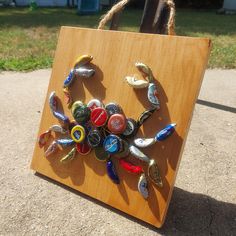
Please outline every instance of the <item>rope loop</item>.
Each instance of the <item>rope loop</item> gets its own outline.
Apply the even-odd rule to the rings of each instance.
[[[99,29],[104,29],[106,24],[111,20],[114,15],[115,14],[123,10],[125,7],[130,1],[131,0],[121,0],[110,9],[102,18],[99,23],[98,28]],[[167,31],[168,35],[175,35],[175,5],[173,1],[174,0],[165,0],[166,3],[169,8],[170,12],[168,21],[167,26]]]

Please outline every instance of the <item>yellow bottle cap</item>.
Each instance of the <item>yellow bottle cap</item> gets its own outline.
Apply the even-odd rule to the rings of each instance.
[[[85,131],[84,127],[80,125],[77,125],[73,127],[71,131],[71,138],[77,143],[81,143],[85,138]]]

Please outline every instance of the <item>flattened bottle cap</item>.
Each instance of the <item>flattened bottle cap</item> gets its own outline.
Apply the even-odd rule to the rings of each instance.
[[[104,126],[106,123],[108,117],[107,113],[105,109],[100,107],[96,107],[98,108],[93,109],[91,113],[91,121],[94,126],[99,127]]]
[[[93,99],[89,101],[87,105],[91,110],[92,110],[98,107],[103,107],[103,103],[99,100],[97,99]]]
[[[112,133],[117,134],[123,133],[126,128],[127,123],[126,120],[125,116],[122,114],[114,114],[109,118],[108,123],[108,128]]]
[[[84,130],[83,126],[79,125],[77,125],[73,127],[71,131],[71,138],[77,143],[81,143],[85,138],[85,128]]]
[[[88,144],[92,147],[94,148],[100,145],[101,143],[102,145],[102,137],[101,133],[97,130],[91,130],[88,134],[87,136]]]
[[[108,103],[105,107],[106,110],[109,116],[113,115],[114,114],[120,114],[122,113],[122,109],[121,108],[118,104],[114,103]]]
[[[58,102],[57,97],[55,91],[54,91],[50,93],[49,100],[49,105],[52,112],[57,111],[58,107]]]
[[[126,121],[127,125],[126,124],[126,129],[124,130],[123,135],[127,137],[131,137],[135,135],[137,131],[138,127],[137,123],[134,119],[130,118],[129,117]]]
[[[76,105],[76,108],[73,103],[72,108],[72,114],[75,120],[79,123],[84,123],[88,121],[89,120],[91,111],[90,110],[85,104]]]
[[[115,135],[108,135],[105,139],[103,143],[103,146],[105,151],[111,154],[114,154],[120,151],[121,145],[122,147],[121,141],[119,137]]]
[[[91,149],[91,147],[89,146],[87,142],[82,142],[84,143],[77,143],[76,146],[78,153],[80,153],[82,155],[88,155],[86,154],[90,153]]]
[[[74,80],[75,76],[74,74],[74,70],[72,69],[67,77],[64,82],[64,87],[67,87],[71,85]]]
[[[140,126],[148,119],[149,119],[156,110],[156,108],[151,108],[153,109],[146,110],[142,113],[138,119],[138,123],[137,121],[138,126]]]

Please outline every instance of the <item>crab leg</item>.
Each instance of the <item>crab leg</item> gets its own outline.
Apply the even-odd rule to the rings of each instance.
[[[141,175],[138,182],[138,190],[142,196],[146,199],[147,199],[149,194],[148,189],[148,183],[145,175],[144,173],[142,174]]]
[[[88,78],[92,77],[95,73],[95,70],[94,69],[83,66],[84,67],[81,67],[74,69],[75,76],[81,77]]]
[[[126,161],[125,159],[121,158],[120,160],[119,158],[119,163],[124,169],[130,173],[138,174],[143,173],[143,170],[141,166],[134,165],[130,162]]]
[[[157,164],[154,159],[151,159],[148,157],[142,152],[137,148],[135,146],[131,145],[129,149],[130,149],[130,153],[135,157],[140,160],[146,162],[148,165],[148,175],[149,177],[158,187],[162,187],[163,185],[163,184],[159,170]]]
[[[56,143],[62,147],[67,147],[72,145],[76,143],[71,139],[69,138],[65,138],[63,139],[58,139],[57,138]]]
[[[44,154],[45,154],[45,157],[47,157],[54,153],[59,149],[58,145],[56,141],[53,141],[47,149]]]
[[[77,67],[81,67],[91,62],[93,58],[91,55],[84,55],[80,56],[76,59],[74,64],[74,68]]]
[[[151,108],[153,109],[146,110],[142,113],[138,119],[137,123],[139,128],[147,119],[149,119],[156,110],[155,108]]]
[[[56,132],[54,133],[66,134],[69,132],[61,126],[59,125],[53,125],[48,129],[51,131]]]
[[[63,89],[64,95],[64,99],[69,109],[70,109],[73,103],[73,100],[70,89],[67,87]]]
[[[159,169],[157,164],[154,159],[151,159],[148,167],[148,175],[151,180],[159,187],[163,187],[163,184]]]
[[[110,178],[115,184],[119,184],[120,182],[119,178],[116,171],[114,163],[110,160],[108,160],[107,163],[106,168],[107,166],[107,173]]]
[[[140,62],[136,62],[135,65],[136,67],[141,73],[146,80],[147,77],[147,79],[150,83],[153,82],[154,78],[151,70],[146,64]]]
[[[162,141],[166,139],[173,134],[173,133],[175,129],[176,124],[173,123],[168,125],[157,133],[154,138],[138,138],[134,140],[134,144],[138,147],[140,148],[144,148],[150,146],[159,141]]]
[[[73,159],[74,159],[74,158],[76,154],[76,147],[74,147],[70,152],[61,159],[60,160],[61,163],[64,163]]]
[[[52,113],[58,109],[58,103],[57,99],[58,99],[56,95],[56,92],[54,91],[52,91],[49,96],[49,105]]]
[[[51,131],[49,130],[45,131],[47,132],[42,133],[39,137],[38,141],[39,145],[40,148],[44,147],[48,141],[51,135]]]

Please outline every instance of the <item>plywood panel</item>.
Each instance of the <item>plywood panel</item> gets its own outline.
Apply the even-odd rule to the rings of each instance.
[[[97,71],[95,77],[87,80],[77,81],[74,85],[74,99],[86,102],[95,97],[101,99],[105,103],[116,101],[121,105],[127,117],[138,118],[139,114],[149,106],[146,96],[146,90],[136,92],[126,84],[123,77],[137,73],[134,63],[140,61],[150,66],[153,72],[159,89],[161,109],[152,116],[144,125],[137,135],[149,137],[168,124],[173,122],[177,123],[176,132],[164,142],[158,143],[144,151],[149,156],[157,161],[165,186],[161,189],[149,184],[150,196],[146,202],[137,191],[138,176],[133,175],[126,172],[118,166],[117,160],[114,159],[121,182],[120,186],[113,184],[106,174],[106,164],[96,160],[92,151],[87,157],[77,155],[76,159],[66,165],[60,164],[59,160],[66,152],[60,152],[49,158],[44,158],[43,149],[40,149],[36,143],[31,166],[32,169],[57,181],[73,188],[137,218],[159,227],[163,224],[171,196],[182,152],[187,135],[194,107],[200,88],[210,49],[210,43],[208,39],[133,33],[96,30],[67,27],[62,27],[56,52],[48,93],[55,90],[59,98],[63,99],[62,85],[78,55],[91,54],[94,58],[93,63]],[[47,96],[39,129],[40,134],[53,124],[58,124],[57,120],[52,116],[49,108]],[[66,115],[71,116],[70,112],[62,101],[62,107]]]

